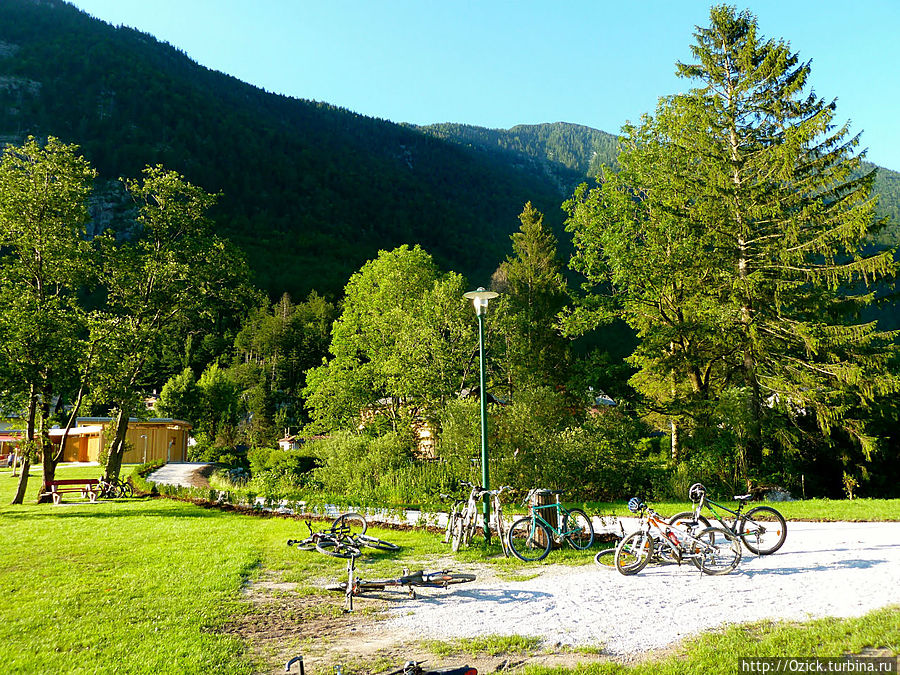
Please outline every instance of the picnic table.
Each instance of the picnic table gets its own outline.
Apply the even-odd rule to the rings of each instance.
[[[80,493],[83,498],[89,499],[92,503],[96,502],[99,489],[99,479],[61,479],[50,481],[46,484],[46,491],[41,494],[41,498],[50,494],[56,506],[61,502],[63,493]]]

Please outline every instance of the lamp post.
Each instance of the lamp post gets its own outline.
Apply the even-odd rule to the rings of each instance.
[[[146,454],[147,456],[147,442],[148,444],[147,435],[143,433],[140,437],[144,440],[143,461],[142,463],[146,464],[147,459]]]
[[[485,491],[489,490],[489,477],[487,427],[486,402],[484,333],[484,317],[486,313],[489,300],[498,297],[498,293],[491,291],[486,291],[482,286],[475,291],[471,291],[464,294],[465,298],[472,300],[478,320],[479,332],[480,398],[481,443],[482,485]],[[490,516],[489,497],[485,494],[483,502],[483,522],[484,534],[486,541],[490,542],[490,533],[489,520]]]

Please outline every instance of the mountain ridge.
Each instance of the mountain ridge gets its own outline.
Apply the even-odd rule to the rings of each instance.
[[[119,176],[135,177],[144,165],[161,163],[221,197],[213,215],[223,234],[245,251],[258,283],[274,297],[286,291],[299,298],[312,289],[337,296],[352,273],[379,251],[404,244],[422,244],[444,269],[454,269],[481,286],[510,251],[509,235],[516,231],[523,204],[530,200],[568,248],[560,205],[578,184],[594,176],[602,163],[615,165],[616,135],[574,123],[523,124],[502,130],[457,123],[418,126],[373,118],[330,104],[274,94],[196,63],[182,51],[134,28],[112,26],[60,0],[5,0],[0,6],[0,142],[20,143],[28,135],[55,136],[78,145],[102,175],[99,202],[94,209],[98,226],[116,223],[124,208],[114,182]],[[894,219],[878,243],[894,246],[900,239],[900,173],[879,169],[876,189],[883,192],[880,210]]]

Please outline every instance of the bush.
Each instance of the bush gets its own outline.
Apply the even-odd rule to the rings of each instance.
[[[251,448],[247,454],[248,465],[253,475],[269,472],[281,476],[291,475],[300,476],[314,469],[317,464],[316,458],[310,455],[307,449],[298,449],[286,450],[279,448]]]
[[[565,396],[549,388],[540,388],[519,393],[514,403],[507,406],[491,406],[489,413],[489,458],[493,485],[508,484],[520,489],[537,487],[564,490],[567,499],[596,500],[624,499],[637,494],[651,498],[667,496],[670,465],[658,452],[658,444],[646,438],[646,426],[614,408],[595,416],[579,420]],[[442,417],[442,431],[438,452],[460,475],[480,480],[480,421],[477,401],[457,401],[447,405]]]

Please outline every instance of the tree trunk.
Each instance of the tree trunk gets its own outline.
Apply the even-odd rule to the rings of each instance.
[[[30,466],[30,460],[27,454],[21,463],[21,474],[18,481],[17,490],[11,504],[22,504],[27,489],[27,485]]]
[[[671,456],[673,463],[677,464],[680,460],[681,449],[680,445],[680,430],[678,422],[675,418],[670,418],[671,440]]]
[[[40,415],[40,444],[42,468],[42,486],[36,503],[48,503],[52,501],[51,497],[42,495],[49,492],[48,487],[49,483],[54,480],[56,464],[54,448],[49,436],[49,430],[48,426],[49,420],[50,401],[52,400],[52,388],[48,387],[42,392],[41,402],[39,407]]]
[[[29,400],[26,427],[26,432],[24,448],[17,452],[17,459],[21,456],[21,460],[22,470],[18,484],[16,493],[10,504],[22,504],[26,493],[31,461],[31,453],[34,447],[35,425],[35,420],[37,409],[37,394],[35,386],[32,384],[29,389]]]
[[[106,469],[105,476],[107,480],[117,480],[121,471],[122,459],[124,453],[125,439],[128,426],[129,416],[128,406],[123,404],[120,409],[116,418],[116,433],[110,448]]]

